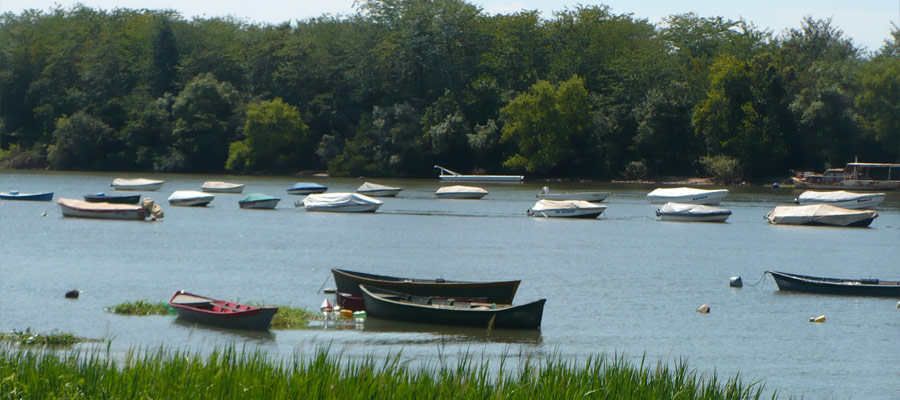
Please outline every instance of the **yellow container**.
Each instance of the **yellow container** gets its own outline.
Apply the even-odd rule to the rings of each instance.
[[[353,317],[353,311],[348,309],[341,309],[340,312],[340,317],[344,318],[348,318],[348,319]]]

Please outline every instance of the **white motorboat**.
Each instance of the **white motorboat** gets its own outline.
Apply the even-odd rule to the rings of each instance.
[[[103,203],[95,203],[79,200],[66,198],[62,198],[58,200],[63,217],[69,217],[107,219],[132,220],[144,220],[151,215],[156,218],[162,218],[164,214],[157,204],[151,199],[145,198],[141,205],[133,204]]]
[[[357,188],[356,192],[369,196],[374,197],[394,197],[398,195],[402,188],[394,187],[387,186],[368,182],[364,182],[359,188]]]
[[[814,191],[804,191],[797,199],[798,205],[826,204],[849,209],[876,209],[886,196],[886,193],[859,193],[843,191],[828,191],[824,192]]]
[[[197,191],[174,191],[168,199],[169,204],[173,206],[190,206],[203,207],[207,205],[216,197],[213,195]]]
[[[538,199],[551,200],[579,200],[593,202],[602,202],[609,196],[609,192],[573,192],[551,193],[548,187],[545,186],[537,196]]]
[[[467,175],[458,173],[437,165],[433,168],[440,169],[441,173],[439,177],[442,181],[453,182],[490,182],[513,183],[521,183],[524,179],[524,175]]]
[[[487,195],[488,191],[482,188],[469,186],[453,185],[455,186],[448,186],[439,188],[435,193],[435,197],[443,199],[480,199]]]
[[[662,204],[670,202],[694,204],[713,205],[718,205],[728,193],[728,189],[708,190],[682,187],[680,188],[658,188],[647,195],[648,200],[653,204]]]
[[[242,193],[245,186],[244,184],[216,181],[206,181],[201,187],[202,192],[217,193]]]
[[[129,179],[115,178],[110,186],[111,186],[116,190],[145,191],[155,191],[160,189],[165,182],[162,180],[142,179],[144,178],[136,179]]]
[[[311,194],[301,201],[296,202],[294,206],[303,207],[308,211],[345,212],[374,212],[384,203],[379,200],[365,195],[354,193],[325,193],[321,194]]]
[[[669,202],[665,204],[656,211],[656,215],[663,221],[698,222],[725,222],[732,213],[730,210],[721,207],[704,205]]]
[[[238,202],[240,208],[255,209],[274,209],[280,201],[280,198],[278,198],[260,193],[251,193]]]
[[[587,201],[579,200],[549,200],[541,199],[531,208],[526,212],[530,216],[537,217],[560,218],[597,218],[606,208],[606,206],[595,204]]]
[[[799,225],[822,225],[856,227],[866,227],[878,216],[877,212],[873,210],[860,210],[848,209],[825,204],[818,204],[814,205],[786,206],[777,206],[764,217],[770,224]]]

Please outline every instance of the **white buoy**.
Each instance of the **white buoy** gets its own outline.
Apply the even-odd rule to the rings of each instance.
[[[703,304],[698,308],[697,312],[706,314],[710,312],[710,306],[705,304]]]
[[[820,315],[822,316],[815,317],[811,317],[809,320],[810,322],[823,323],[824,323],[826,319],[825,315]]]
[[[741,276],[730,277],[730,286],[736,288],[740,288],[744,285],[743,284]]]

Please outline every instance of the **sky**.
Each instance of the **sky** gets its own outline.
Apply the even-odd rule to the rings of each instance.
[[[837,27],[859,47],[872,51],[878,50],[889,37],[893,24],[900,26],[900,0],[768,0],[740,1],[718,0],[609,0],[601,2],[562,0],[466,0],[471,4],[477,5],[487,14],[507,14],[522,10],[539,10],[548,18],[556,11],[574,8],[578,5],[608,5],[614,14],[631,14],[636,18],[644,19],[656,24],[669,15],[692,12],[702,17],[722,17],[734,20],[743,19],[754,24],[759,29],[768,29],[778,36],[790,28],[800,28],[802,17],[811,16],[816,19],[832,19],[833,25]],[[275,24],[324,15],[345,15],[355,13],[354,0],[85,0],[0,0],[0,11],[19,14],[25,9],[49,10],[57,5],[67,9],[78,2],[90,7],[109,10],[117,8],[146,9],[175,9],[185,18],[231,16],[250,22]]]

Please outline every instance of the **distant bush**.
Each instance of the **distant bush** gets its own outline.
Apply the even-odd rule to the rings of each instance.
[[[9,150],[4,151],[0,148],[0,168],[23,169],[41,169],[46,168],[47,164],[45,152],[37,150],[23,150],[18,144],[11,144]]]
[[[624,175],[627,180],[645,180],[648,175],[648,168],[642,160],[640,161],[631,161],[625,166]]]
[[[718,184],[730,184],[741,183],[743,176],[743,167],[739,160],[729,157],[721,155],[715,156],[703,156],[697,161],[702,165],[707,174]]]

